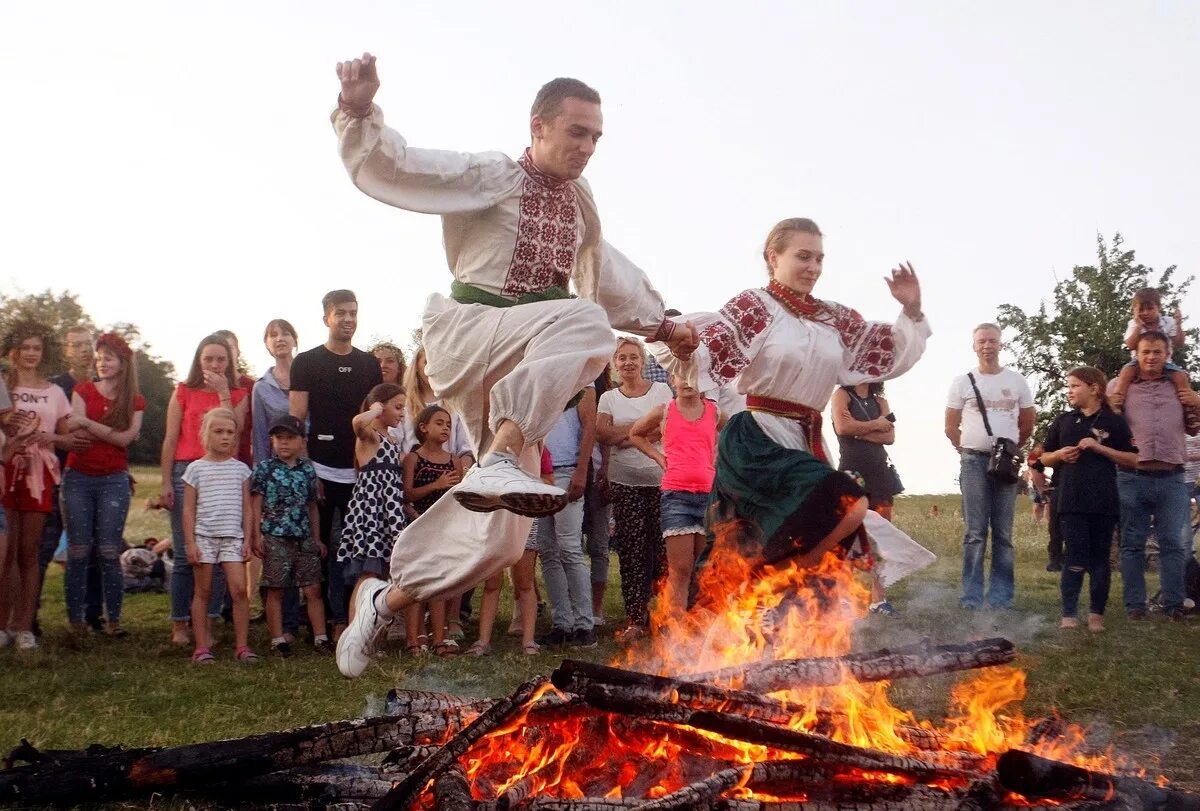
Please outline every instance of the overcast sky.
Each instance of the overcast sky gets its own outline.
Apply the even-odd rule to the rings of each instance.
[[[682,311],[714,310],[739,290],[764,283],[761,244],[772,223],[789,216],[812,216],[826,233],[826,266],[816,294],[856,307],[868,318],[892,320],[898,310],[881,278],[898,260],[911,260],[921,275],[933,337],[919,366],[888,389],[898,420],[894,458],[910,493],[953,491],[958,462],[941,429],[949,379],[971,367],[970,328],[1006,302],[1031,309],[1073,265],[1095,263],[1096,235],[1120,231],[1143,263],[1192,275],[1200,266],[1197,141],[1200,137],[1200,4],[1192,2],[828,3],[797,2],[702,4],[693,2],[491,3],[459,2],[212,2],[197,4],[115,2],[5,3],[0,10],[0,84],[7,111],[0,166],[1,288],[7,294],[70,289],[98,322],[133,321],[156,351],[184,370],[199,339],[217,327],[233,329],[257,372],[270,362],[259,340],[267,320],[283,316],[297,325],[303,349],[324,340],[319,299],[330,288],[351,286],[361,298],[360,346],[384,336],[406,345],[429,292],[449,286],[437,219],[388,208],[357,192],[342,169],[328,115],[338,93],[333,64],[368,49],[378,55],[384,116],[415,145],[518,155],[528,140],[528,107],[540,83],[560,74],[583,78],[604,96],[605,136],[588,170],[608,239],[645,268],[669,303]],[[1200,319],[1200,289],[1184,305]]]

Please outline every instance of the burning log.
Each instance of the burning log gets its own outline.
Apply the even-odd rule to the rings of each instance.
[[[438,811],[472,811],[472,801],[470,789],[464,769],[459,764],[454,764],[442,772],[434,781],[433,792]]]
[[[408,809],[430,780],[434,779],[460,757],[483,736],[500,727],[531,700],[535,693],[547,683],[547,677],[539,676],[522,684],[508,697],[496,702],[451,739],[435,754],[425,760],[402,780],[384,797],[375,806],[376,811],[388,811],[392,809]]]
[[[1110,801],[1116,799],[1124,800],[1134,808],[1156,809],[1156,811],[1200,811],[1200,797],[1169,788],[1163,788],[1137,778],[1100,773],[1069,764],[1044,758],[1019,750],[1010,750],[1000,756],[997,766],[997,774],[1000,784],[1006,789],[1030,799]]]
[[[587,688],[583,699],[590,705],[611,712],[628,714],[664,722],[694,727],[745,742],[803,754],[828,764],[836,764],[870,770],[882,770],[923,780],[950,779],[969,779],[974,773],[968,769],[978,761],[968,757],[966,766],[934,764],[918,758],[898,756],[838,742],[822,736],[792,729],[765,721],[715,711],[699,710],[676,704],[624,700],[611,694],[615,688],[594,684]],[[958,753],[946,753],[950,758]]]
[[[1012,643],[1002,638],[992,638],[963,644],[933,646],[923,643],[899,648],[821,658],[767,661],[698,674],[688,674],[683,677],[689,681],[737,683],[743,691],[765,693],[805,686],[831,686],[852,679],[862,682],[917,677],[1008,664],[1016,658],[1016,650]]]
[[[503,791],[496,799],[496,808],[500,811],[509,811],[521,805],[530,798],[534,787],[534,781],[531,776],[526,776]]]
[[[370,803],[385,795],[392,784],[377,768],[358,764],[323,764],[318,766],[287,770],[235,783],[223,783],[206,787],[194,792],[205,799],[231,805],[254,803],[316,803],[323,807],[333,803],[353,802]]]
[[[691,784],[656,800],[648,801],[637,807],[638,811],[681,811],[692,808],[710,807],[715,799],[735,786],[752,784],[761,787],[783,782],[794,783],[812,783],[828,781],[830,775],[829,771],[813,765],[807,761],[772,761],[724,769],[703,780]]]
[[[614,700],[687,705],[691,709],[722,711],[784,725],[794,718],[807,716],[809,712],[804,705],[744,691],[676,679],[574,660],[565,660],[551,675],[552,682],[560,689],[582,695],[591,684],[608,685],[607,695]],[[945,735],[934,730],[910,725],[898,725],[895,730],[897,735],[919,749],[937,752],[947,752],[948,741]],[[815,721],[813,730],[819,734],[834,729],[842,715],[824,710],[816,710],[811,713]],[[957,753],[965,765],[983,760],[983,756],[965,752]]]
[[[0,771],[0,802],[19,802],[32,805],[67,804],[124,799],[172,788],[182,790],[207,786],[218,781],[233,782],[286,769],[387,751],[398,746],[441,738],[450,730],[464,727],[475,714],[467,704],[456,709],[422,712],[407,715],[336,722],[221,741],[200,743],[161,749],[90,748],[74,754],[58,752],[53,758],[33,756],[31,765]]]

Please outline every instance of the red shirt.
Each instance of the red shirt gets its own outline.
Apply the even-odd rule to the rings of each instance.
[[[180,382],[176,390],[176,396],[181,407],[182,414],[180,432],[175,454],[175,461],[193,461],[204,456],[205,452],[200,439],[200,428],[204,415],[209,411],[220,406],[220,398],[216,392],[205,389],[193,389]],[[249,394],[244,388],[236,388],[231,391],[231,405],[235,408]]]
[[[249,428],[252,424],[252,390],[256,382],[253,378],[247,375],[241,375],[237,381],[237,386],[244,391],[244,396],[248,399],[247,408],[243,429],[240,435],[237,458],[253,470],[254,465],[252,457],[252,432]]]
[[[92,435],[92,445],[81,452],[69,452],[66,462],[67,467],[80,473],[91,476],[101,476],[128,471],[128,449],[104,441]],[[105,397],[92,381],[83,381],[75,386],[73,394],[83,400],[85,407],[85,417],[95,421],[101,421],[112,405],[114,401]],[[145,408],[144,398],[140,394],[136,397],[134,408],[135,412],[143,412]]]

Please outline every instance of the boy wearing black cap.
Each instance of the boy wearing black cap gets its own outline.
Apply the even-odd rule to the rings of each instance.
[[[265,609],[273,653],[286,658],[293,654],[282,627],[282,601],[284,589],[293,586],[300,588],[306,599],[309,619],[315,634],[314,646],[318,652],[329,653],[332,649],[324,630],[326,626],[321,587],[321,559],[327,555],[327,549],[320,539],[317,503],[317,474],[311,463],[300,455],[305,427],[297,417],[285,413],[271,423],[269,433],[274,456],[258,463],[253,472],[250,484],[254,526],[253,550],[263,561],[263,582],[267,591]]]

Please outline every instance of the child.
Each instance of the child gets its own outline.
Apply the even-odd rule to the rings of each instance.
[[[263,560],[263,582],[266,589],[265,612],[273,653],[284,658],[291,656],[293,651],[283,629],[282,612],[284,589],[298,587],[305,596],[315,651],[324,654],[332,653],[332,647],[325,632],[326,622],[321,586],[321,559],[328,555],[319,535],[317,474],[311,463],[300,455],[306,428],[297,417],[283,413],[272,421],[268,433],[274,455],[257,463],[250,480],[254,554]]]
[[[463,478],[462,459],[453,455],[442,447],[451,437],[451,416],[447,410],[435,404],[424,408],[416,418],[414,427],[419,446],[403,459],[403,492],[406,511],[412,519],[423,513]],[[439,655],[452,655],[458,653],[458,641],[452,638],[446,639],[445,630],[448,609],[457,614],[458,598],[434,600],[429,606],[432,629],[433,651]],[[408,651],[418,654],[424,653],[421,630],[424,605],[414,605],[407,610],[407,627]]]
[[[1067,399],[1073,410],[1059,416],[1048,429],[1041,462],[1054,468],[1054,480],[1057,493],[1057,518],[1065,547],[1065,559],[1060,582],[1062,605],[1061,629],[1074,629],[1079,625],[1076,615],[1085,572],[1089,577],[1088,629],[1094,632],[1104,631],[1103,619],[1111,580],[1109,552],[1118,518],[1117,466],[1132,470],[1137,468],[1138,459],[1127,422],[1110,409],[1105,396],[1106,379],[1101,371],[1091,367],[1078,367],[1066,373]]]
[[[220,564],[226,577],[233,606],[236,660],[247,663],[257,662],[260,657],[247,645],[249,617],[244,564],[249,554],[253,529],[249,504],[249,468],[235,457],[238,449],[238,429],[234,410],[218,407],[206,413],[201,421],[200,438],[206,454],[189,464],[184,473],[183,529],[188,563],[193,567],[194,586],[191,614],[195,646],[192,661],[197,664],[213,664],[207,618],[214,566]]]
[[[1040,522],[1044,519],[1048,500],[1047,489],[1047,482],[1044,471],[1044,466],[1038,464],[1044,451],[1043,443],[1035,442],[1026,459],[1026,475],[1029,487],[1033,518],[1035,522]]]
[[[705,516],[714,477],[719,416],[716,405],[703,397],[683,379],[672,375],[676,397],[666,405],[654,408],[634,423],[629,434],[630,443],[659,464],[665,470],[661,486],[660,519],[667,556],[669,611],[678,621],[686,611],[690,584],[695,563],[705,545]],[[650,440],[650,436],[661,430],[663,451],[659,451]]]
[[[353,586],[365,579],[389,579],[391,551],[400,531],[406,525],[401,461],[402,449],[389,435],[389,429],[398,425],[404,413],[406,398],[404,389],[395,384],[381,383],[372,388],[362,403],[362,412],[353,418],[352,426],[355,436],[355,461],[357,476],[344,524],[338,558],[343,567],[348,586]]]
[[[1138,340],[1143,333],[1151,331],[1160,332],[1168,338],[1168,357],[1173,350],[1185,344],[1185,335],[1182,324],[1182,313],[1177,307],[1172,318],[1161,314],[1161,294],[1156,288],[1145,287],[1135,292],[1132,301],[1133,317],[1130,321],[1124,339],[1124,345],[1136,355]],[[1128,386],[1135,378],[1138,366],[1136,360],[1132,360],[1120,370],[1115,388],[1108,397],[1114,410],[1121,412]],[[1187,372],[1168,360],[1163,373],[1170,379],[1180,393],[1191,391]],[[1189,434],[1196,433],[1195,428],[1200,427],[1200,417],[1185,407],[1185,415]]]

